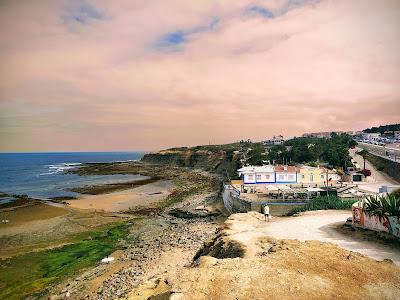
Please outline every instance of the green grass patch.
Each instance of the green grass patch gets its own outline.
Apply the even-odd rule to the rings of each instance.
[[[174,181],[177,188],[162,202],[159,205],[160,208],[165,208],[177,203],[181,202],[185,199],[190,196],[201,192],[209,188],[209,184],[205,183],[185,183],[181,180],[179,179]]]
[[[23,299],[29,295],[42,293],[48,285],[58,282],[63,278],[74,273],[83,268],[89,267],[99,262],[105,256],[120,248],[118,241],[124,239],[128,234],[128,226],[123,223],[114,224],[101,227],[88,233],[85,238],[73,244],[68,245],[55,249],[47,250],[36,252],[32,252],[0,261],[0,299]]]
[[[340,210],[351,209],[352,205],[358,200],[352,199],[342,199],[338,197],[334,196],[321,196],[316,198],[310,202],[304,205],[295,208],[289,212],[288,211],[288,215],[292,215],[301,212],[318,210],[322,210],[335,209]]]

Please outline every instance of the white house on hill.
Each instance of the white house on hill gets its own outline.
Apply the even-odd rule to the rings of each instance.
[[[238,170],[239,176],[243,177],[243,183],[245,184],[266,183],[274,183],[275,181],[275,175],[274,166],[270,165],[265,165],[263,166],[245,166]]]
[[[282,145],[284,142],[285,141],[282,135],[276,135],[278,136],[273,136],[273,138],[268,140],[263,141],[263,144],[266,145]]]

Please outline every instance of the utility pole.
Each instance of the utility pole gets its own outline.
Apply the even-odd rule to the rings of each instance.
[[[327,167],[326,170],[326,196],[328,199],[329,195],[329,177],[328,179],[329,175],[329,171]]]

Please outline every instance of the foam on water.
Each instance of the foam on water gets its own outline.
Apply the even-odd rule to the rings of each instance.
[[[65,171],[78,167],[84,163],[93,163],[116,162],[134,161],[140,159],[143,154],[138,152],[86,152],[78,153],[0,153],[0,192],[11,194],[25,194],[35,198],[47,199],[51,197],[68,196],[76,196],[78,194],[68,191],[68,189],[85,185],[110,183],[136,180],[145,178],[139,175],[110,175],[80,176],[73,174],[65,173]]]

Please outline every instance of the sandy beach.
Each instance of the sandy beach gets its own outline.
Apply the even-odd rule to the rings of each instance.
[[[102,195],[88,195],[74,200],[68,201],[70,207],[80,209],[91,209],[102,210],[108,212],[126,211],[132,208],[146,206],[160,202],[168,196],[172,191],[175,185],[169,180],[162,180],[134,188]]]

